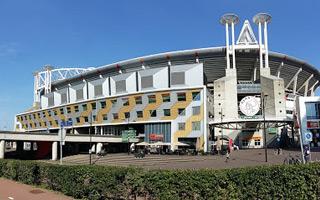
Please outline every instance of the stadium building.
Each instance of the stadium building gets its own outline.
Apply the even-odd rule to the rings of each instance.
[[[91,134],[96,137],[92,142],[96,144],[98,149],[105,145],[119,150],[126,147],[125,130],[134,130],[135,135],[130,142],[143,141],[149,142],[162,141],[169,145],[173,149],[178,148],[178,142],[186,143],[198,150],[209,151],[214,140],[218,137],[227,137],[233,139],[234,143],[241,148],[260,148],[267,144],[272,144],[276,137],[284,134],[290,138],[294,138],[293,116],[296,105],[295,101],[298,96],[312,96],[319,85],[320,75],[317,69],[306,62],[285,54],[269,51],[268,46],[268,33],[267,28],[272,18],[267,14],[257,14],[252,21],[257,25],[258,33],[256,37],[249,21],[245,19],[239,35],[236,40],[234,30],[239,21],[238,16],[231,14],[227,14],[222,17],[220,21],[226,32],[226,46],[168,52],[131,59],[95,68],[83,69],[53,69],[48,67],[43,71],[35,73],[34,104],[33,109],[16,115],[15,127],[17,131],[30,135],[36,134],[35,140],[45,135],[56,135],[60,132],[66,131],[67,142],[75,144],[90,142],[86,140],[79,140],[81,136]],[[52,151],[57,151],[58,136],[52,142]]]

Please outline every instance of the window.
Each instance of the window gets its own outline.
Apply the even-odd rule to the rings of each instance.
[[[156,103],[156,95],[148,95],[148,99],[149,103]]]
[[[261,144],[260,139],[255,139],[255,146],[260,146]]]
[[[174,85],[180,85],[185,84],[185,73],[183,72],[175,72],[171,73],[171,84]]]
[[[78,123],[80,123],[80,118],[78,116],[76,119],[77,124]]]
[[[49,98],[48,96],[48,105],[49,107],[54,106],[54,96],[50,96]]]
[[[171,115],[170,110],[171,109],[165,109],[163,110],[164,112],[164,116],[170,116]]]
[[[111,101],[113,108],[117,103],[117,99],[112,99]]]
[[[59,124],[57,119],[56,121],[55,119],[55,124],[59,125],[57,124]]]
[[[178,115],[181,116],[185,116],[185,108],[178,108]]]
[[[52,126],[53,125],[52,121],[49,121],[49,125]]]
[[[105,114],[102,116],[104,121],[107,121],[108,120],[108,116],[109,115]]]
[[[86,116],[85,118],[84,116],[84,121],[87,122],[89,122],[89,118]]]
[[[93,115],[92,117],[93,121],[96,121],[96,115]]]
[[[200,113],[200,106],[194,106],[196,107],[192,107],[193,116],[194,115],[199,115]]]
[[[67,107],[67,113],[71,113],[71,107]]]
[[[79,112],[79,106],[77,105],[75,106],[74,107],[75,112]]]
[[[58,114],[57,110],[54,110],[54,115],[57,116]]]
[[[113,119],[115,120],[119,119],[118,113],[113,113]]]
[[[61,96],[61,104],[63,104],[67,103],[67,94],[66,93],[62,93]]]
[[[243,147],[247,147],[249,143],[248,140],[242,140],[242,145]]]
[[[177,93],[177,97],[178,101],[186,101],[186,94],[184,93]]]
[[[83,104],[82,107],[84,112],[85,111],[87,110],[87,104]]]
[[[51,117],[51,111],[50,110],[46,111],[48,112],[48,117]]]
[[[123,92],[127,91],[126,90],[126,80],[122,80],[120,81],[116,81],[116,93]]]
[[[192,122],[192,130],[195,131],[200,131],[201,130],[200,127],[200,121],[194,121],[196,122]]]
[[[83,88],[76,90],[76,99],[77,101],[82,100],[83,100],[84,96],[83,98]]]
[[[125,112],[124,115],[125,115],[125,119],[129,119],[130,117],[130,112]]]
[[[178,123],[178,130],[185,130],[185,123]]]
[[[136,96],[135,99],[135,103],[138,104],[142,104],[142,97],[140,96]]]
[[[157,115],[157,114],[156,110],[150,110],[150,117],[156,117]]]
[[[102,109],[106,107],[106,102],[105,101],[101,101],[100,104]]]
[[[286,114],[293,114],[293,111],[291,110],[286,110]]]
[[[166,94],[162,94],[162,101],[165,102],[170,102],[170,94],[168,93]]]
[[[143,118],[143,111],[138,111],[136,112],[137,114],[137,118]]]
[[[102,85],[95,85],[94,88],[94,96],[97,97],[102,96]]]
[[[38,117],[41,118],[41,113],[37,113]]]
[[[200,101],[200,92],[192,92],[192,97],[193,101]]]
[[[147,88],[152,88],[153,86],[153,77],[152,75],[150,76],[141,77],[141,87],[142,89]]]
[[[95,110],[96,108],[96,103],[94,102],[92,103],[91,104],[92,110]]]
[[[122,98],[123,106],[129,106],[129,98]]]

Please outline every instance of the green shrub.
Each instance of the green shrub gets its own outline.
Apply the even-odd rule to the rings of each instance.
[[[28,184],[40,185],[46,188],[58,191],[78,199],[134,199],[138,197],[142,197],[148,199],[320,199],[320,163],[301,165],[264,166],[260,167],[222,170],[205,169],[199,170],[145,170],[138,168],[132,168],[101,166],[92,166],[84,165],[72,166],[49,164],[39,162],[11,160],[0,160],[0,176],[10,179]]]

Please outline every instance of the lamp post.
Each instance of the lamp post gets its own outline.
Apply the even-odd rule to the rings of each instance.
[[[265,162],[268,162],[267,151],[267,146],[266,131],[266,127],[265,112],[265,103],[266,97],[269,95],[262,92],[261,94],[262,100],[262,104],[263,120],[263,127],[264,141],[265,157]]]
[[[90,119],[89,134],[89,165],[92,165],[92,139],[91,134],[92,120],[92,111],[90,114]]]

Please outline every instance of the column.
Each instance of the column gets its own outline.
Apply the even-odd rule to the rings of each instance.
[[[54,141],[53,143],[52,141],[52,160],[56,161],[58,158],[58,142]]]
[[[103,145],[102,143],[97,143],[97,148],[96,153],[100,153],[102,149]]]
[[[5,140],[1,140],[0,143],[0,159],[4,159],[5,155]]]

